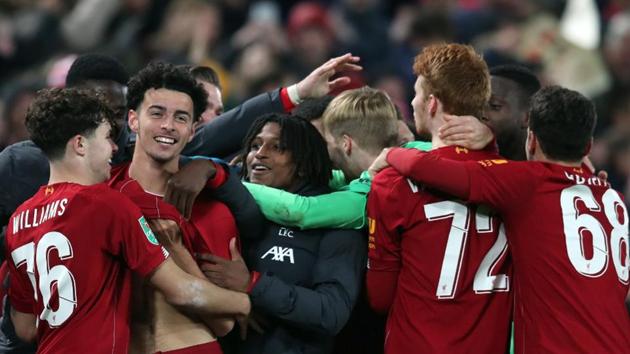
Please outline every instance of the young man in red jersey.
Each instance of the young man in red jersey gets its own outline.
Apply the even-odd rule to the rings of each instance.
[[[469,205],[449,196],[413,183],[393,169],[387,169],[374,178],[368,199],[369,235],[369,262],[367,279],[370,302],[375,309],[389,313],[386,329],[385,353],[409,353],[413,352],[442,353],[505,353],[508,343],[512,304],[510,293],[511,270],[507,255],[507,244],[501,220],[495,217],[489,209],[475,205]],[[445,124],[444,114],[481,116],[490,94],[490,79],[486,63],[471,47],[458,44],[441,44],[426,47],[415,59],[414,70],[418,77],[415,84],[414,117],[418,133],[432,135],[432,151],[428,154],[452,160],[501,160],[494,148],[482,151],[474,151],[455,146],[447,146],[438,135],[439,128]]]
[[[50,160],[50,182],[18,208],[11,218],[6,240],[11,280],[9,294],[13,309],[11,315],[18,335],[25,340],[38,339],[38,353],[97,352],[127,353],[129,344],[129,315],[131,291],[131,270],[146,278],[163,293],[168,302],[207,317],[218,315],[246,315],[251,307],[246,295],[224,290],[189,275],[176,266],[158,242],[138,208],[124,196],[101,183],[109,177],[111,157],[116,148],[111,139],[112,112],[100,99],[76,89],[52,89],[40,93],[27,114],[26,123],[33,141]]]
[[[496,209],[504,219],[514,267],[515,311],[515,353],[630,353],[630,317],[623,303],[629,289],[628,214],[621,195],[581,165],[589,151],[596,119],[593,104],[578,92],[554,86],[544,88],[534,95],[531,101],[526,149],[529,162],[517,162],[489,159],[477,162],[457,162],[430,155],[396,149],[383,153],[378,159],[384,159],[401,174],[423,183],[428,188],[436,188],[454,196],[478,203],[485,203]]]
[[[128,100],[129,110],[128,115],[130,128],[137,136],[132,161],[116,167],[108,184],[129,197],[138,206],[146,217],[154,232],[166,235],[160,238],[177,263],[190,274],[206,280],[192,258],[191,253],[210,253],[230,259],[229,246],[230,239],[237,237],[238,233],[234,218],[227,207],[204,194],[197,199],[190,220],[185,220],[175,207],[162,200],[169,180],[179,169],[181,151],[194,135],[195,127],[206,107],[207,94],[184,67],[178,67],[165,63],[152,63],[138,72],[129,82]],[[201,352],[216,353],[221,352],[216,336],[221,336],[232,330],[234,318],[216,318],[205,323],[202,319],[186,315],[167,303],[159,293],[154,296],[152,290],[139,288],[139,301],[134,303],[134,312],[146,317],[135,319],[132,324],[133,344],[134,351],[193,353]],[[219,166],[211,182],[215,184],[226,175]],[[143,328],[143,323],[149,327]]]

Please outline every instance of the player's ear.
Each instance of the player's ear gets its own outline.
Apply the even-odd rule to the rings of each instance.
[[[345,134],[343,134],[341,140],[342,138],[342,148],[345,155],[350,156],[352,152],[353,142],[352,138],[349,136]]]
[[[527,129],[529,125],[529,114],[528,112],[524,112],[522,117],[521,124],[521,128],[523,129]]]
[[[529,129],[527,131],[526,150],[526,154],[528,158],[528,160],[531,160],[534,155],[536,151],[537,145],[537,141],[535,136],[533,132]]]
[[[438,114],[443,112],[443,107],[442,103],[439,98],[431,94],[430,96],[429,94],[428,107],[430,117],[434,117]]]
[[[592,148],[593,143],[593,139],[592,136],[588,143],[586,147],[585,146],[584,156],[588,156]]]
[[[79,134],[77,134],[70,139],[66,147],[66,152],[69,148],[74,154],[81,156],[85,156],[87,148],[87,143],[88,145],[87,139],[83,136]]]
[[[131,130],[135,133],[137,134],[138,133],[139,121],[139,117],[138,113],[135,110],[131,109],[128,112],[128,125]]]

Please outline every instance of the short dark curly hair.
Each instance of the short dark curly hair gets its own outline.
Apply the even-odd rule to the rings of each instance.
[[[280,149],[291,152],[292,160],[296,167],[295,172],[301,179],[301,181],[313,186],[320,187],[327,186],[332,175],[332,163],[329,156],[326,143],[321,135],[313,125],[308,121],[300,117],[277,113],[272,113],[262,116],[257,119],[250,128],[244,140],[241,161],[247,161],[247,156],[253,141],[267,123],[277,123],[280,127],[281,131],[280,136]],[[242,165],[241,176],[245,178],[248,173],[246,164]]]
[[[129,109],[137,110],[144,99],[145,92],[151,89],[158,89],[163,88],[184,93],[191,97],[193,104],[193,120],[197,122],[207,107],[207,94],[201,85],[197,83],[187,69],[183,67],[178,67],[169,63],[159,62],[152,62],[140,71],[130,79],[128,86],[127,105]]]
[[[114,114],[100,95],[90,91],[72,88],[54,88],[40,90],[28,109],[25,120],[26,126],[30,134],[31,139],[44,153],[51,161],[63,158],[68,140],[79,134],[87,136],[93,134],[100,124],[107,122],[114,127]]]
[[[114,81],[124,86],[126,85],[129,78],[129,74],[121,63],[116,59],[110,56],[98,54],[88,53],[80,56],[73,62],[66,77],[66,87],[72,87],[77,86],[88,80],[109,80]]]
[[[536,136],[545,155],[550,158],[555,160],[573,162],[581,161],[588,151],[597,118],[594,105],[590,100],[578,92],[558,86],[550,86],[541,89],[532,96],[529,114],[529,127]]]

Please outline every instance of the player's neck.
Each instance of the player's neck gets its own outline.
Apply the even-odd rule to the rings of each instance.
[[[437,115],[431,119],[430,124],[431,124],[430,129],[432,146],[432,150],[435,149],[447,146],[439,137],[439,129],[444,123],[444,121],[441,114]]]
[[[91,185],[103,182],[104,181],[97,181],[92,175],[84,173],[78,165],[66,162],[50,162],[50,174],[48,184],[49,185],[60,183],[74,183],[82,185]]]
[[[569,161],[564,161],[552,159],[548,157],[543,153],[542,152],[538,153],[538,150],[534,155],[534,160],[537,161],[554,164],[566,167],[578,167],[578,168],[582,166],[582,161],[571,162]]]
[[[431,148],[432,150],[447,146],[438,136],[437,138],[437,131],[436,133],[432,135],[432,144]]]
[[[363,171],[367,171],[373,162],[375,161],[379,154],[374,154],[366,150],[361,149],[357,149],[352,152],[356,155],[353,158],[354,162],[351,167],[352,172],[353,176],[345,176],[349,180],[359,178]]]
[[[168,180],[177,170],[179,161],[175,160],[164,163],[160,163],[147,156],[136,156],[135,153],[129,168],[129,176],[137,181],[144,190],[151,193],[161,195],[165,194]]]

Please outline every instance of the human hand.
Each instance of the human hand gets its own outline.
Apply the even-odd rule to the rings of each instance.
[[[192,211],[192,207],[196,198],[205,186],[209,178],[213,178],[217,170],[211,161],[203,159],[194,159],[184,166],[168,180],[166,192],[164,197],[165,201],[175,206],[186,219],[190,218]]]
[[[387,161],[387,155],[390,149],[391,148],[384,148],[382,151],[373,162],[368,169],[368,172],[372,178],[380,171],[387,167],[389,167],[389,163]]]
[[[587,156],[585,156],[582,162],[590,171],[592,173],[596,174],[599,179],[606,183],[607,183],[608,177],[608,172],[605,170],[601,170],[596,173],[596,168],[595,167],[591,159]]]
[[[439,138],[447,145],[465,147],[472,150],[479,150],[484,148],[493,140],[494,136],[491,129],[473,116],[457,116],[448,114],[444,114],[445,124],[440,127],[438,133]]]
[[[337,89],[350,83],[350,78],[346,76],[340,77],[331,81],[330,78],[336,73],[348,70],[353,71],[358,71],[362,70],[362,66],[355,64],[361,59],[348,53],[347,54],[331,59],[317,68],[297,84],[297,91],[300,98],[315,98],[322,97]]]
[[[597,177],[604,182],[607,183],[608,177],[608,172],[605,170],[601,170],[597,172]]]
[[[161,245],[168,249],[172,249],[173,246],[181,243],[182,236],[180,227],[175,221],[167,219],[149,219],[148,222],[151,229],[155,235],[157,239]]]
[[[229,247],[232,260],[228,260],[218,256],[210,254],[198,254],[196,259],[208,262],[201,265],[201,269],[208,279],[213,283],[221,287],[241,292],[246,292],[250,281],[250,273],[241,255],[236,246],[236,238],[231,238]]]

